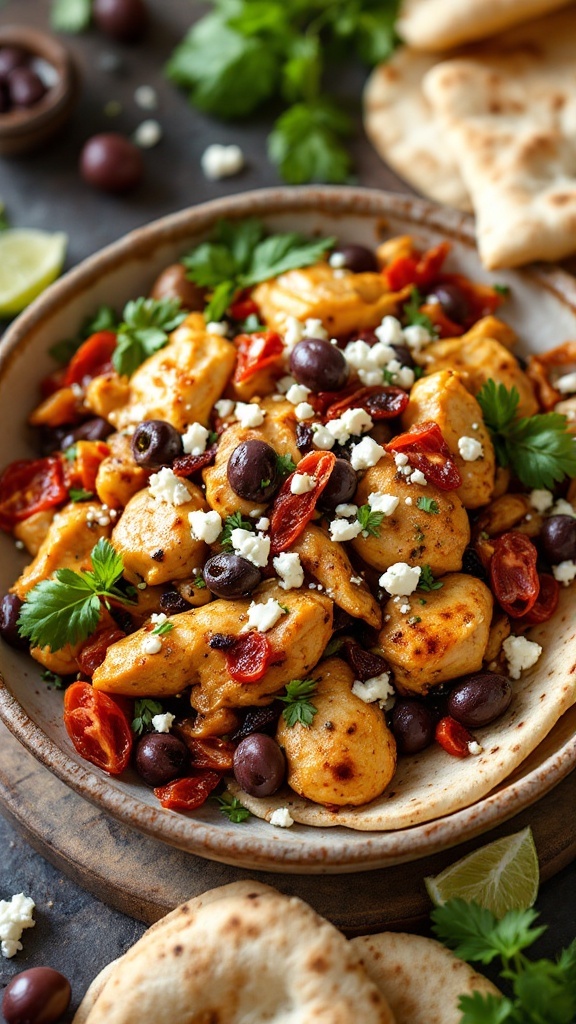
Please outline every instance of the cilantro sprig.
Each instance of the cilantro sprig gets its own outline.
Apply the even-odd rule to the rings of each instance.
[[[439,589],[443,587],[443,582],[434,578],[430,564],[424,564],[421,568],[421,572],[417,589],[427,592]]]
[[[317,688],[317,681],[312,679],[295,679],[286,684],[286,694],[278,699],[286,705],[282,713],[287,725],[291,728],[298,723],[306,727],[312,724],[314,717],[317,713],[317,709],[310,699],[314,694]]]
[[[568,431],[566,417],[553,412],[526,417],[518,417],[519,394],[516,388],[507,389],[504,384],[488,379],[476,397],[486,425],[490,431],[497,459],[501,466],[509,466],[524,486],[533,489],[551,489],[567,476],[576,476],[576,439]]]
[[[117,344],[112,356],[112,362],[117,372],[121,375],[131,376],[143,361],[167,344],[169,332],[175,329],[185,318],[187,314],[180,309],[179,299],[167,298],[159,300],[141,297],[127,303],[123,312],[123,319],[117,330]]]
[[[49,353],[55,361],[62,365],[67,364],[83,342],[94,333],[105,330],[115,331],[118,325],[118,317],[114,309],[106,304],[97,308],[95,313],[83,321],[81,328],[76,336],[58,341],[49,349]]]
[[[137,735],[141,735],[152,728],[152,720],[154,716],[159,715],[163,713],[163,707],[159,702],[148,698],[143,698],[135,700],[134,713],[134,717],[131,724],[132,731]]]
[[[432,912],[433,928],[439,939],[463,959],[487,965],[500,958],[502,966],[501,975],[510,991],[510,996],[476,993],[460,996],[459,1007],[463,1013],[462,1024],[567,1024],[572,1024],[576,1017],[576,940],[553,961],[549,959],[530,960],[524,953],[546,930],[542,925],[535,925],[539,915],[535,910],[511,910],[499,921],[489,910],[455,897]]]
[[[288,233],[265,236],[264,226],[258,219],[248,219],[237,223],[220,220],[211,238],[180,259],[187,271],[187,276],[199,286],[212,290],[212,295],[205,311],[206,321],[220,321],[237,292],[273,277],[288,270],[308,266],[318,261],[334,244],[333,238],[311,240],[295,233]]]
[[[228,550],[232,550],[232,543],[231,534],[234,529],[243,529],[251,532],[255,532],[254,522],[243,517],[240,511],[236,511],[224,519],[224,527],[219,539],[221,546]]]
[[[225,792],[220,796],[214,796],[213,798],[217,803],[222,814],[229,818],[232,823],[242,823],[251,817],[251,812],[245,807],[241,803],[237,797],[233,797],[230,793]]]
[[[161,636],[165,635],[171,632],[174,628],[174,623],[167,621],[165,622],[158,623],[152,631],[152,635]]]
[[[101,538],[91,552],[92,569],[77,572],[69,569],[59,569],[52,578],[42,581],[29,591],[20,612],[18,623],[20,636],[28,638],[32,646],[49,647],[53,651],[87,638],[97,627],[100,615],[102,600],[107,608],[111,599],[126,604],[133,603],[117,585],[123,573],[123,559],[106,539]]]
[[[419,496],[416,503],[419,509],[429,514],[439,514],[440,508],[436,500],[425,496]]]
[[[369,504],[358,507],[357,519],[361,526],[363,534],[376,537],[380,536],[380,528],[385,514],[381,511],[374,511]]]

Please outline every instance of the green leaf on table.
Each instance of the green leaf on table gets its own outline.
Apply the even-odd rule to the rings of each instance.
[[[276,164],[284,180],[290,184],[302,184],[308,182],[345,183],[349,181],[351,169],[351,158],[344,142],[351,133],[351,123],[349,118],[337,105],[323,96],[311,103],[298,103],[287,109],[277,120],[268,141],[269,158]]]
[[[72,34],[84,31],[90,25],[92,0],[53,0],[50,17],[51,26],[54,31]]]

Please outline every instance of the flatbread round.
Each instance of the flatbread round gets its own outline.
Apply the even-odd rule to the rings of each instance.
[[[456,161],[449,147],[443,144],[441,130],[432,110],[422,91],[421,85],[423,76],[442,58],[442,54],[430,55],[416,52],[404,47],[398,49],[387,63],[377,67],[369,78],[364,94],[364,123],[367,134],[378,153],[391,167],[413,187],[424,195],[438,202],[468,212],[472,207]]]
[[[360,957],[369,975],[385,995],[393,1012],[397,1024],[460,1024],[462,1013],[458,1006],[460,996],[478,992],[482,994],[500,994],[491,982],[434,940],[415,935],[399,933],[382,933],[375,935],[352,939],[350,943]]]
[[[568,4],[572,0],[403,0],[396,27],[402,39],[416,49],[431,51],[454,47],[463,43],[488,37],[515,25],[531,20]]]

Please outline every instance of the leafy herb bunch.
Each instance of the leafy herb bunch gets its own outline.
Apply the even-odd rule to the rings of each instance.
[[[295,185],[311,181],[338,183],[348,181],[351,161],[344,143],[351,131],[351,123],[338,101],[323,92],[322,82],[326,59],[340,60],[352,52],[370,66],[389,57],[396,42],[394,29],[398,0],[213,0],[214,10],[196,22],[174,51],[166,67],[167,78],[188,91],[190,102],[202,111],[226,119],[244,118],[274,99],[288,105],[275,123],[269,139],[269,155],[286,181]]]

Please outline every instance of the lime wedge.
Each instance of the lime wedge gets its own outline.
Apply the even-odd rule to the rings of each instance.
[[[490,910],[499,919],[511,909],[526,909],[534,904],[537,895],[539,882],[539,869],[537,853],[530,827],[495,841],[475,851],[461,859],[438,875],[424,879],[427,891],[434,904],[441,905],[449,899],[459,897],[469,902],[473,901]]]
[[[50,284],[60,274],[66,253],[67,237],[63,232],[52,233],[31,229],[8,229],[0,233],[0,316],[10,316],[20,312]]]

